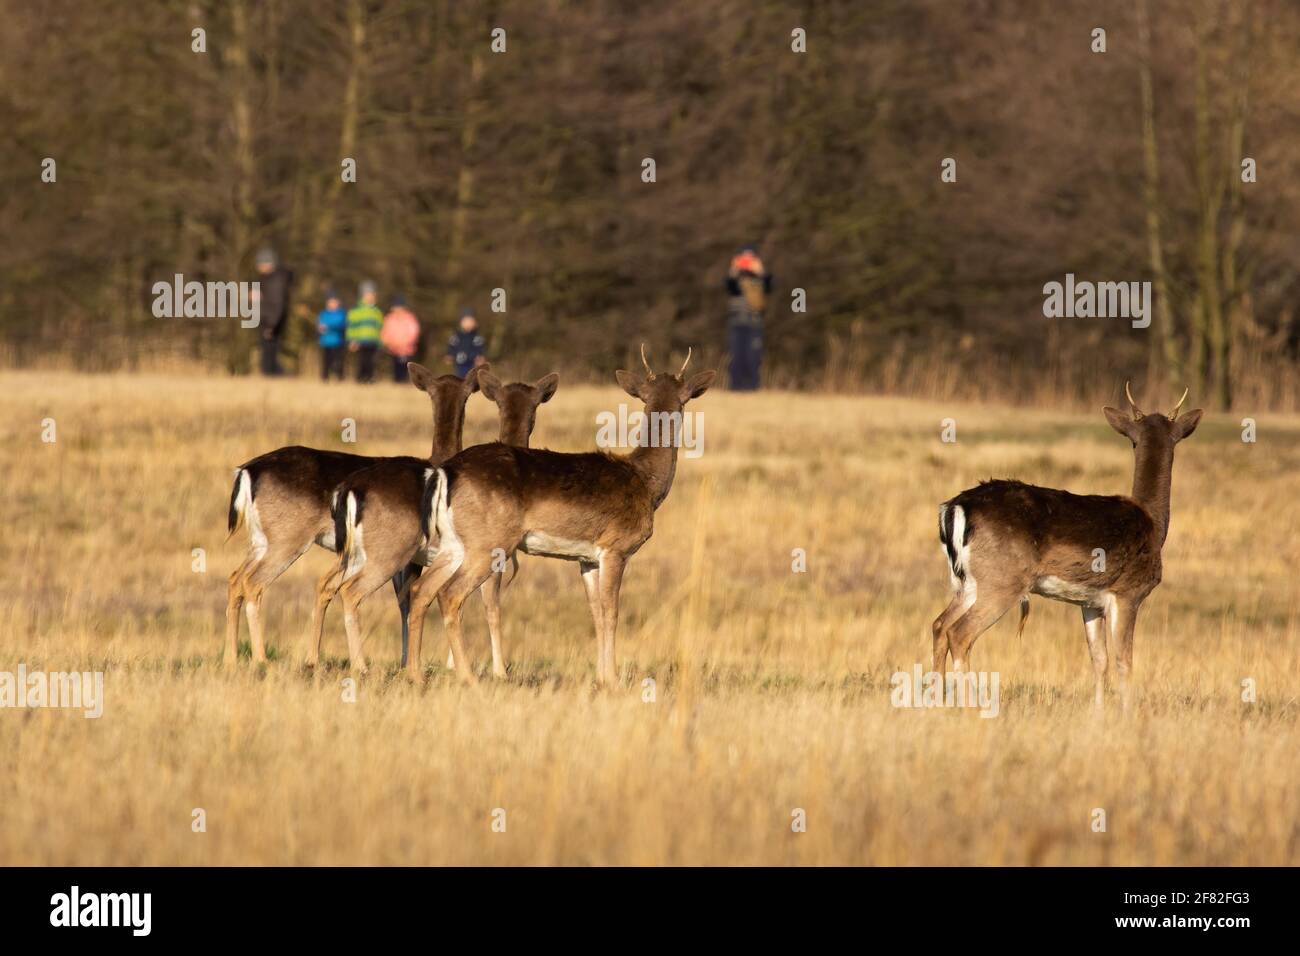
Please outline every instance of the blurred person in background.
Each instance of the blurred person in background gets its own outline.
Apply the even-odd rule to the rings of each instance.
[[[418,320],[408,307],[404,296],[397,294],[393,298],[390,310],[384,318],[381,331],[381,341],[393,360],[393,381],[400,383],[408,382],[408,365],[416,353],[421,332]]]
[[[725,281],[725,287],[728,295],[727,318],[727,335],[730,358],[730,388],[735,391],[757,390],[760,386],[760,372],[763,350],[763,322],[767,299],[772,287],[772,278],[758,254],[756,246],[748,243],[731,260]]]
[[[318,320],[319,344],[321,351],[322,381],[328,381],[332,374],[341,381],[344,376],[344,345],[347,322],[347,313],[342,309],[340,298],[332,288],[326,291],[325,308],[319,313]]]
[[[290,292],[293,276],[291,271],[279,264],[274,250],[269,247],[264,247],[256,253],[255,262],[259,286],[258,292],[261,342],[261,371],[264,376],[278,376],[282,373],[279,363],[280,341],[287,324]]]
[[[485,364],[486,343],[484,338],[478,330],[476,318],[472,309],[466,308],[461,311],[458,329],[450,335],[446,357],[446,363],[453,366],[457,375],[464,378],[472,368]]]
[[[383,315],[376,306],[377,288],[373,281],[367,280],[360,283],[358,289],[359,303],[348,311],[346,333],[348,349],[358,356],[356,379],[359,383],[373,383],[375,355],[379,346]]]

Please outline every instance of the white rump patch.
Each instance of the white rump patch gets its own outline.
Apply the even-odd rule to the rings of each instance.
[[[455,529],[453,511],[444,494],[439,500],[433,517],[439,534],[439,542],[436,547],[426,546],[426,553],[432,552],[434,556],[445,556],[454,568],[459,568],[465,557],[465,548]]]
[[[250,557],[254,562],[262,560],[267,552],[269,543],[262,526],[256,504],[253,498],[250,475],[246,469],[239,469],[239,490],[236,497],[235,507],[237,512],[242,514],[249,530]]]
[[[975,604],[977,599],[977,584],[974,574],[967,568],[964,578],[961,582],[961,588],[963,597],[962,614]]]
[[[961,506],[954,506],[953,511],[953,518],[951,535],[947,544],[940,542],[945,562],[949,566],[951,587],[954,592],[962,591],[964,587],[961,574],[967,578],[970,586],[967,593],[973,593],[973,583],[970,579],[969,561],[970,557],[970,548],[968,543],[963,543],[965,536],[966,520],[964,510]],[[947,504],[940,507],[940,527],[945,529],[948,510]]]

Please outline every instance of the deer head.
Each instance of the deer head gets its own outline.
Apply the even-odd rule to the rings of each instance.
[[[520,447],[527,447],[533,430],[538,406],[550,400],[557,388],[559,379],[558,373],[551,373],[533,383],[519,382],[503,384],[498,377],[489,371],[479,370],[478,382],[483,395],[498,406],[500,417],[499,442]]]
[[[646,374],[621,370],[615,372],[619,385],[631,396],[644,402],[646,412],[680,412],[687,402],[705,393],[716,378],[716,371],[710,370],[695,374],[688,381],[683,378],[691,356],[690,350],[677,374],[656,373],[650,368],[643,343],[640,354]]]
[[[470,395],[479,390],[479,375],[489,369],[487,365],[471,369],[464,379],[452,374],[437,375],[427,368],[416,363],[409,363],[408,370],[412,384],[429,395],[433,407],[434,433],[431,460],[440,462],[461,450],[465,405]]]
[[[1124,389],[1132,412],[1127,413],[1108,405],[1102,410],[1113,429],[1130,439],[1135,449],[1140,447],[1160,451],[1168,451],[1171,457],[1173,445],[1192,434],[1203,415],[1203,409],[1193,409],[1179,417],[1178,412],[1188,395],[1189,389],[1185,391],[1168,416],[1156,412],[1148,414],[1140,410],[1132,396],[1128,382]]]
[[[1144,507],[1152,517],[1159,542],[1163,545],[1169,524],[1171,479],[1175,445],[1194,431],[1203,414],[1203,409],[1195,409],[1179,416],[1178,411],[1188,395],[1187,389],[1168,416],[1157,412],[1145,413],[1136,405],[1127,382],[1124,390],[1131,409],[1129,414],[1108,406],[1103,409],[1110,426],[1130,440],[1135,450],[1135,463],[1132,498]]]

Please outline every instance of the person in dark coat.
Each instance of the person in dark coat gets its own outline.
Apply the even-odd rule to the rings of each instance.
[[[475,315],[472,309],[467,308],[462,310],[459,322],[459,328],[450,335],[446,356],[446,363],[453,366],[457,375],[464,378],[470,370],[485,363],[486,344],[483,335],[479,332]]]
[[[727,318],[727,335],[730,360],[730,388],[735,391],[757,390],[760,386],[760,373],[763,349],[763,329],[767,298],[771,291],[772,276],[759,257],[755,245],[746,245],[732,258],[724,284],[728,295]]]
[[[277,376],[282,374],[279,359],[280,342],[286,328],[289,309],[290,290],[293,279],[292,271],[279,264],[273,249],[265,247],[256,254],[256,267],[260,292],[259,309],[261,340],[261,371],[264,376]]]

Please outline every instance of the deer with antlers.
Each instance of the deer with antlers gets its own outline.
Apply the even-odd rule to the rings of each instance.
[[[231,665],[236,659],[241,607],[247,614],[253,662],[266,662],[261,610],[265,589],[314,544],[332,550],[337,550],[331,508],[334,489],[350,475],[387,459],[289,445],[253,459],[236,468],[228,515],[229,534],[247,526],[249,533],[249,552],[229,580],[224,662]],[[429,395],[433,414],[433,438],[430,459],[409,458],[422,469],[442,463],[461,449],[465,406],[469,396],[478,389],[478,375],[486,366],[472,370],[463,380],[454,375],[437,375],[414,362],[408,366],[412,384]]]
[[[712,369],[684,379],[689,353],[678,374],[652,372],[642,345],[643,374],[619,370],[615,379],[629,395],[644,402],[645,423],[676,422],[678,432],[669,442],[642,441],[630,454],[558,452],[493,444],[468,449],[435,470],[426,487],[422,512],[430,540],[438,540],[439,554],[433,566],[411,587],[409,675],[418,680],[423,621],[427,608],[437,597],[458,672],[467,684],[476,680],[464,652],[460,620],[464,600],[492,574],[493,553],[512,555],[516,552],[578,562],[598,642],[597,681],[604,687],[618,681],[614,651],[622,578],[628,561],[652,535],[655,510],[665,501],[674,481],[683,407],[709,389],[717,374]]]
[[[1194,431],[1203,414],[1200,408],[1178,416],[1187,390],[1169,415],[1142,413],[1125,384],[1131,414],[1109,406],[1102,409],[1111,427],[1131,441],[1136,455],[1131,496],[1082,495],[1005,480],[986,481],[940,506],[940,537],[950,569],[954,592],[948,606],[933,624],[934,671],[943,672],[950,653],[954,671],[967,670],[972,643],[1014,604],[1021,601],[1023,627],[1029,593],[1080,605],[1095,678],[1094,706],[1103,707],[1108,658],[1106,632],[1108,628],[1124,710],[1129,710],[1133,639],[1138,609],[1162,578],[1161,552],[1169,527],[1171,476],[1175,445]]]
[[[333,511],[336,541],[340,542],[340,564],[320,580],[307,642],[306,664],[313,666],[318,661],[325,611],[335,595],[342,594],[351,668],[366,672],[358,609],[364,599],[390,579],[394,582],[402,615],[402,665],[408,664],[408,634],[409,586],[438,553],[428,545],[420,517],[421,499],[431,461],[394,457],[355,473],[338,486]],[[500,415],[499,443],[526,449],[535,425],[537,408],[550,400],[558,387],[559,375],[553,372],[534,383],[502,383],[493,373],[479,369],[477,384],[483,395],[497,404]],[[500,599],[505,571],[502,566],[481,587],[491,639],[495,675],[505,676],[500,630]]]

